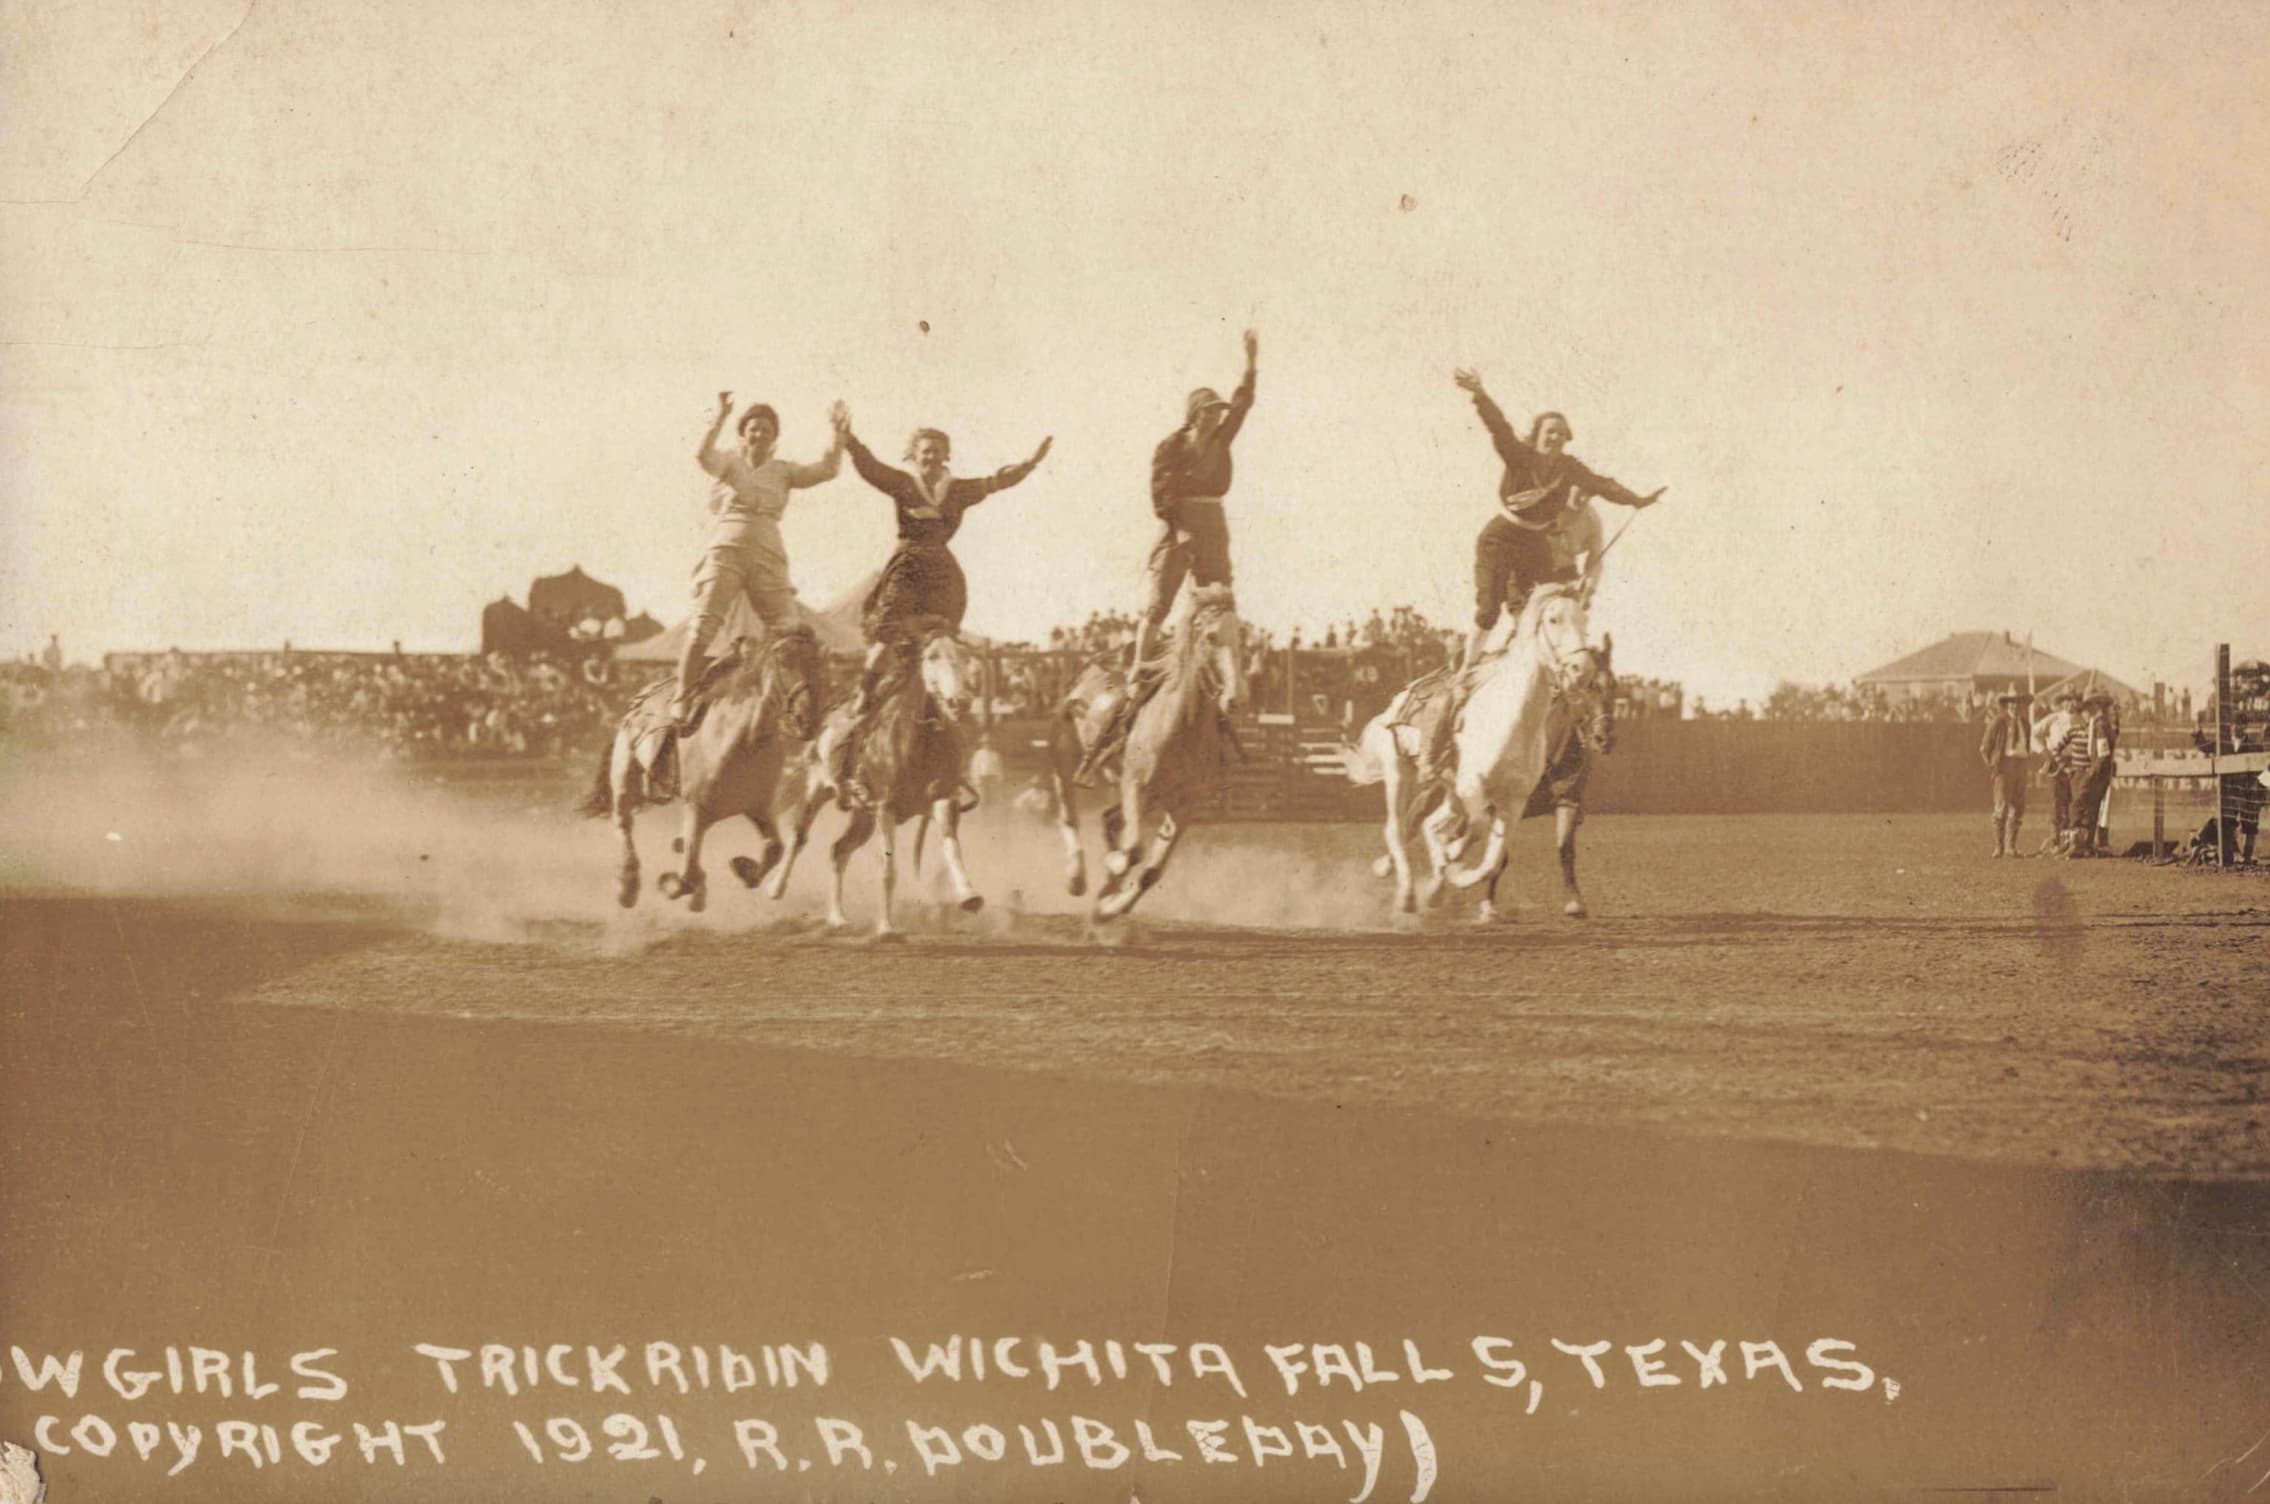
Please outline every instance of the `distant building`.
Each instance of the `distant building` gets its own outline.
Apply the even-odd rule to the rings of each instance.
[[[2032,649],[2009,633],[1984,631],[1955,633],[1923,649],[1856,676],[1855,684],[1913,698],[1988,698],[2006,691],[2026,692],[2030,683],[2039,695],[2068,680],[2107,691],[2124,700],[2135,701],[2138,693],[2100,670],[2090,669],[2038,648]]]

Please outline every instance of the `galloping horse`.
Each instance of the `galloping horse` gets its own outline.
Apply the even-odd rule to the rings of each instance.
[[[1496,887],[1506,865],[1508,824],[1559,804],[1558,841],[1567,915],[1582,918],[1586,911],[1575,875],[1576,792],[1591,751],[1604,750],[1611,736],[1612,646],[1596,649],[1588,643],[1584,593],[1574,587],[1548,583],[1532,593],[1505,648],[1478,663],[1455,737],[1456,765],[1447,782],[1419,777],[1417,739],[1403,719],[1415,686],[1408,687],[1366,726],[1348,770],[1353,782],[1386,784],[1385,857],[1374,869],[1396,877],[1395,910],[1411,914],[1417,907],[1408,842],[1415,824],[1423,834],[1429,857],[1428,904],[1439,902],[1446,879],[1459,888],[1487,883],[1478,918],[1486,923],[1497,918]],[[1489,820],[1489,848],[1475,867],[1450,869],[1471,821]]]
[[[1228,586],[1196,587],[1184,619],[1175,634],[1159,686],[1137,713],[1119,757],[1119,800],[1103,810],[1106,878],[1093,905],[1096,918],[1121,917],[1159,880],[1196,804],[1218,784],[1226,747],[1222,722],[1242,704],[1246,690],[1241,627]],[[1067,854],[1067,890],[1077,897],[1086,887],[1085,861],[1079,838],[1075,774],[1087,744],[1107,723],[1119,676],[1101,665],[1089,666],[1059,709],[1050,749],[1060,828]],[[1159,813],[1156,844],[1145,857],[1144,821],[1151,810]]]
[[[661,874],[657,885],[666,898],[686,898],[695,913],[706,907],[706,876],[699,862],[702,840],[710,825],[738,813],[749,818],[765,840],[763,861],[735,858],[732,870],[752,888],[784,850],[772,817],[784,758],[792,745],[811,739],[825,691],[825,665],[816,637],[807,626],[781,631],[759,648],[739,639],[735,657],[713,664],[699,691],[707,711],[695,732],[680,735],[673,728],[674,680],[658,680],[638,693],[620,722],[581,809],[593,817],[613,816],[623,838],[617,901],[627,909],[638,900],[640,866],[632,836],[635,810],[643,803],[667,803],[670,789],[655,787],[658,770],[667,784],[674,767],[677,793],[685,803],[682,872]]]
[[[917,816],[936,820],[949,879],[961,910],[974,913],[984,906],[964,866],[958,830],[960,814],[965,813],[961,727],[970,709],[975,668],[947,622],[929,617],[889,643],[870,724],[856,747],[856,775],[874,799],[851,808],[845,828],[832,847],[833,875],[827,917],[830,928],[847,927],[842,895],[848,859],[880,829],[882,837],[882,901],[876,928],[877,939],[897,938],[893,923],[897,824]],[[809,760],[804,802],[788,852],[767,890],[776,900],[783,895],[791,868],[819,811],[842,796],[832,773],[836,745],[851,727],[849,706],[831,713]]]

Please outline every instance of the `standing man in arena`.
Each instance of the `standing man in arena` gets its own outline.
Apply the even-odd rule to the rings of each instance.
[[[2041,716],[2033,724],[2031,743],[2033,751],[2044,758],[2053,799],[2053,827],[2051,840],[2058,849],[2066,848],[2070,832],[2073,786],[2072,765],[2067,756],[2067,743],[2072,734],[2081,703],[2078,689],[2068,687],[2057,695],[2054,710]]]
[[[2099,838],[2100,812],[2108,795],[2114,774],[2116,737],[2111,717],[2112,695],[2099,689],[2086,697],[2067,739],[2068,757],[2074,768],[2075,791],[2071,822],[2069,856],[2082,857],[2102,854]]]
[[[1254,401],[1257,377],[1258,334],[1249,328],[1243,335],[1246,362],[1242,379],[1226,402],[1211,388],[1199,387],[1186,398],[1184,425],[1156,445],[1151,466],[1150,503],[1163,528],[1146,562],[1146,604],[1136,628],[1129,681],[1106,725],[1084,757],[1074,779],[1085,785],[1120,744],[1145,696],[1158,680],[1152,658],[1157,634],[1167,619],[1185,579],[1200,587],[1232,584],[1232,566],[1224,503],[1233,479],[1232,446]]]
[[[843,452],[846,417],[840,400],[830,412],[836,438],[820,462],[800,466],[774,456],[780,425],[775,409],[759,402],[744,411],[738,424],[739,448],[723,449],[716,443],[732,407],[732,393],[720,391],[715,417],[696,450],[697,464],[713,479],[708,506],[713,518],[708,546],[694,577],[694,612],[678,665],[674,718],[681,733],[692,730],[693,694],[710,640],[722,625],[736,595],[746,598],[768,633],[776,633],[795,623],[795,594],[779,524],[792,490],[820,485],[837,475]]]
[[[2030,728],[2024,713],[2023,696],[2012,690],[1998,696],[1998,711],[1988,719],[1980,747],[1981,758],[1990,776],[1996,843],[1993,858],[2019,855],[2019,830],[2023,819],[2030,766]]]

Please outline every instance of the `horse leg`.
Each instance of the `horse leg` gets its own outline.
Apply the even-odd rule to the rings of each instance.
[[[664,873],[658,881],[658,887],[668,899],[686,898],[691,912],[700,913],[706,909],[706,875],[700,864],[700,847],[712,819],[699,805],[689,801],[686,808],[683,831],[680,841],[685,857],[682,874]]]
[[[1459,819],[1459,811],[1454,798],[1445,797],[1420,819],[1419,826],[1428,856],[1430,871],[1424,890],[1424,901],[1429,908],[1441,904],[1451,877],[1450,865],[1452,860],[1448,847],[1448,831]]]
[[[1412,914],[1418,910],[1408,847],[1408,839],[1416,797],[1414,791],[1409,789],[1399,767],[1389,763],[1384,776],[1386,807],[1384,838],[1387,850],[1386,858],[1395,880],[1394,912]]]
[[[846,869],[851,856],[868,840],[875,826],[874,812],[869,808],[861,807],[853,812],[845,828],[832,847],[832,877],[826,921],[831,929],[848,928],[849,922],[843,907],[843,892]]]
[[[1084,854],[1078,831],[1078,809],[1074,780],[1065,767],[1069,751],[1059,746],[1052,757],[1052,778],[1057,806],[1056,822],[1065,853],[1066,890],[1073,897],[1084,895],[1087,885]]]
[[[1129,877],[1141,866],[1143,855],[1143,808],[1140,788],[1130,780],[1125,783],[1120,801],[1105,812],[1104,823],[1107,845],[1105,856],[1106,879],[1097,894],[1096,912],[1107,917],[1125,910],[1126,905],[1115,900],[1126,889]]]
[[[895,819],[886,811],[877,822],[882,843],[881,860],[881,905],[875,932],[876,941],[892,941],[901,938],[893,923],[896,879]]]
[[[1493,924],[1501,917],[1496,902],[1496,893],[1499,880],[1508,865],[1508,822],[1500,815],[1493,817],[1488,840],[1482,859],[1476,867],[1452,873],[1452,882],[1462,887],[1480,884],[1485,888],[1476,914],[1476,924]]]
[[[934,814],[940,833],[940,847],[952,890],[961,909],[968,913],[977,913],[984,907],[984,899],[975,889],[967,873],[959,833],[960,810],[954,797],[950,795],[935,802]]]
[[[1556,839],[1564,887],[1564,915],[1573,918],[1587,918],[1588,912],[1577,882],[1577,834],[1581,821],[1581,810],[1567,806],[1556,807]]]
[[[614,819],[620,833],[622,849],[618,870],[618,904],[629,909],[636,904],[640,886],[640,864],[633,837],[635,810],[643,791],[642,773],[624,737],[618,736],[613,754],[610,781],[614,794]]]
[[[1170,811],[1162,816],[1156,836],[1143,863],[1134,874],[1134,880],[1102,908],[1106,917],[1118,917],[1131,911],[1135,904],[1161,879],[1184,828]]]
[[[1105,807],[1101,816],[1101,830],[1105,847],[1104,865],[1106,869],[1106,886],[1114,889],[1128,870],[1128,859],[1121,846],[1128,829],[1128,816],[1124,798]]]
[[[737,855],[729,864],[736,877],[749,889],[756,889],[783,856],[785,847],[769,809],[752,809],[744,813],[758,831],[764,843],[759,860]]]
[[[796,817],[787,851],[774,873],[766,892],[768,897],[778,901],[784,896],[791,870],[808,841],[811,828],[825,802],[818,789],[822,775],[816,761],[806,772],[805,796]]]

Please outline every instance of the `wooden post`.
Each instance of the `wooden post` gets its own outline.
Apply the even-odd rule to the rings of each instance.
[[[2155,862],[2162,859],[2165,842],[2164,833],[2165,800],[2164,791],[2164,779],[2156,771],[2150,775],[2153,797],[2153,834],[2152,855]]]
[[[2228,643],[2221,643],[2216,649],[2216,703],[2215,748],[2210,765],[2215,791],[2215,816],[2218,868],[2227,868],[2230,864],[2223,780],[2219,768],[2220,753],[2224,748],[2235,744],[2230,732],[2234,720],[2231,696],[2230,649]]]

